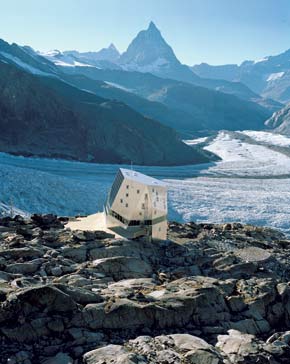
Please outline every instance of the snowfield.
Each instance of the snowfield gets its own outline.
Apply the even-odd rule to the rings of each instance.
[[[216,223],[229,222],[240,222],[258,225],[264,225],[281,229],[285,232],[290,233],[290,179],[256,179],[234,178],[215,178],[199,177],[197,178],[182,180],[165,180],[169,185],[169,194],[171,209],[177,218],[181,216],[184,221],[191,221]]]
[[[215,166],[208,169],[208,174],[246,177],[259,177],[280,176],[290,175],[290,157],[282,153],[273,150],[265,146],[247,143],[241,140],[231,136],[231,133],[222,131],[218,135],[205,149],[219,156],[223,161],[216,163]]]
[[[269,132],[259,131],[242,131],[241,133],[245,134],[246,135],[259,142],[271,145],[275,145],[283,147],[290,147],[290,138],[286,136]]]
[[[284,137],[275,134],[274,142],[270,146],[271,137],[260,132],[250,135],[253,141],[257,138],[264,138],[256,143],[247,143],[244,134],[248,135],[248,131],[241,133],[241,140],[238,133],[222,131],[213,140],[208,138],[206,149],[215,153],[223,159],[219,162],[201,165],[174,167],[133,167],[137,170],[163,180],[168,184],[169,200],[169,219],[180,221],[214,222],[218,223],[234,221],[279,228],[290,235],[290,158],[286,153],[275,151],[269,148],[283,142],[283,151],[289,151]],[[116,172],[120,166],[95,164],[46,159],[17,157],[0,153],[0,201],[8,213],[12,198],[14,206],[23,211],[45,213],[51,212],[60,215],[90,214],[102,210],[105,199]]]

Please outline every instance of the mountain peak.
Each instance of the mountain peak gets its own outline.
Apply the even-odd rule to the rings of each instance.
[[[151,21],[148,28],[139,32],[129,46],[126,52],[123,53],[120,58],[120,64],[128,70],[137,70],[141,72],[149,72],[153,73],[159,71],[166,72],[171,66],[179,64],[179,63],[171,47],[166,43],[159,30],[156,26],[153,21]]]
[[[111,43],[108,48],[108,49],[113,50],[119,52],[115,45],[112,43]]]
[[[150,23],[147,30],[150,31],[155,31],[160,32],[159,29],[158,29],[153,21],[150,21]]]

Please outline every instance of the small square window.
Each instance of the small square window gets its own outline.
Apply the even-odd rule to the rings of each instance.
[[[126,188],[129,189],[129,185],[126,185]]]
[[[146,204],[142,203],[142,209],[145,209],[145,205]]]
[[[120,199],[120,203],[123,203],[123,199]]]
[[[127,202],[125,206],[128,207],[128,206]]]
[[[141,193],[140,192],[139,188],[138,190],[137,188],[137,194]]]
[[[129,195],[130,194],[126,193],[126,197],[129,197]]]

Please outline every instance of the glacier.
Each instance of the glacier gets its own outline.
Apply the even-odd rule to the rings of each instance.
[[[146,167],[134,166],[134,169],[165,181],[168,186],[169,220],[220,223],[233,221],[278,228],[290,235],[290,150],[286,140],[277,134],[273,135],[273,144],[269,145],[272,136],[254,133],[248,142],[248,136],[240,132],[241,137],[239,140],[239,133],[221,131],[214,137],[203,140],[206,149],[218,154],[223,160],[213,163],[198,165],[171,167]],[[66,216],[85,215],[101,211],[108,191],[120,165],[97,164],[50,159],[21,157],[0,153],[0,203],[8,208],[12,199],[15,208],[28,213],[53,213]],[[273,150],[273,145],[281,142],[284,146],[277,150]],[[194,147],[198,144],[193,141],[188,141]],[[260,141],[255,140],[257,134]]]

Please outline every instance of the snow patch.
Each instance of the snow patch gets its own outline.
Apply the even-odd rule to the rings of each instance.
[[[257,60],[256,59],[253,63],[255,64],[263,62],[268,61],[269,57],[264,57],[264,58]]]
[[[117,88],[118,88],[124,91],[128,92],[132,92],[134,90],[125,87],[117,83],[110,82],[106,81],[104,81],[107,85]]]
[[[282,76],[286,73],[284,72],[276,72],[278,73],[273,73],[269,75],[266,81],[268,82],[277,80],[278,79],[282,77],[284,77]]]
[[[168,60],[160,57],[150,64],[145,65],[141,65],[136,62],[132,62],[128,64],[122,66],[123,69],[129,71],[137,71],[143,73],[148,73],[157,72],[161,69],[162,69],[169,64]]]
[[[18,58],[8,53],[4,52],[0,52],[0,54],[11,61],[15,64],[29,72],[36,75],[51,76],[51,74],[44,72],[34,67],[29,65]]]
[[[184,143],[190,146],[191,145],[195,145],[200,144],[206,142],[206,140],[209,138],[207,137],[200,137],[200,138],[189,140],[183,140]]]

